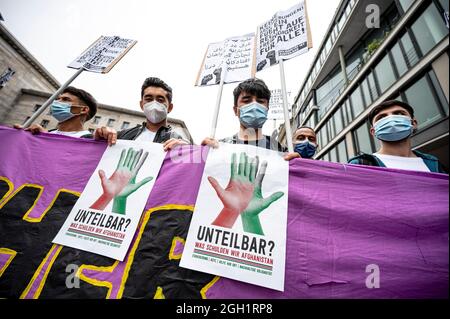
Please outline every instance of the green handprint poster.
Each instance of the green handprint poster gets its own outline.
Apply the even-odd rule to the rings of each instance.
[[[53,242],[59,244],[95,253],[123,261],[136,230],[143,210],[165,157],[165,153],[161,144],[157,143],[140,142],[119,140],[113,147],[107,147],[97,167]]]
[[[180,266],[282,291],[284,287],[284,279],[288,192],[288,163],[284,161],[280,153],[247,145],[220,144],[219,148],[210,150],[207,158],[196,204]]]

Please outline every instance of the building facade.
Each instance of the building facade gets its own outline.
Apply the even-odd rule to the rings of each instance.
[[[0,82],[0,125],[11,126],[15,124],[24,124],[45,102],[60,86],[59,82],[46,70],[0,22],[0,75],[6,74],[9,69],[12,73],[7,81]],[[85,124],[85,128],[92,132],[98,127],[107,126],[116,129],[117,131],[136,126],[146,121],[145,115],[141,112],[99,103],[96,116]],[[168,124],[186,140],[193,143],[192,138],[184,122],[173,118],[168,118]],[[48,129],[56,128],[57,122],[51,115],[48,108],[34,122]]]
[[[402,100],[413,106],[418,124],[418,129],[412,137],[413,148],[437,156],[445,166],[449,169],[449,57],[448,0],[342,0],[295,99],[293,107],[292,130],[304,125],[312,127],[317,131],[319,148],[315,158],[329,161],[346,163],[348,159],[361,152],[372,153],[379,149],[378,141],[371,136],[366,118],[369,113],[377,104],[390,99]],[[286,141],[284,126],[280,130],[279,138],[282,143]],[[379,16],[379,20],[373,19],[374,14]]]

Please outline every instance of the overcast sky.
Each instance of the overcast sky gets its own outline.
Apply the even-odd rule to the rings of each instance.
[[[19,0],[0,0],[0,10],[7,28],[37,59],[62,84],[76,71],[66,67],[101,35],[114,35],[139,41],[108,74],[83,73],[71,84],[88,91],[101,103],[139,111],[140,88],[144,79],[150,76],[160,77],[172,87],[174,92],[172,117],[184,120],[196,143],[200,143],[209,133],[216,99],[218,86],[194,87],[195,80],[206,49],[209,43],[222,41],[226,38],[255,32],[258,25],[271,18],[277,11],[286,10],[298,3],[298,0],[193,0],[189,1],[175,0]],[[285,62],[286,81],[291,103],[296,95],[334,14],[340,0],[308,0],[307,5],[314,47],[307,53]],[[217,138],[233,135],[240,125],[232,110],[233,102],[232,91],[238,83],[230,83],[224,87],[217,131]],[[279,66],[274,66],[257,73],[257,77],[263,79],[271,89],[280,89]],[[264,127],[263,133],[270,135],[274,128],[273,121],[268,121]]]

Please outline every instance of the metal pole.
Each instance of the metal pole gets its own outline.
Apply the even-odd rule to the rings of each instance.
[[[289,153],[290,152],[294,152],[293,144],[292,139],[292,130],[291,128],[288,107],[288,103],[286,87],[283,61],[282,57],[279,62],[280,72],[281,81],[281,85],[283,100],[283,105],[285,124],[285,129],[286,139]]]
[[[224,72],[222,72],[221,79],[218,91],[214,113],[212,123],[210,138],[215,138],[216,130],[218,121],[218,117],[220,108],[221,99],[223,90],[224,82],[226,75],[226,70],[227,66],[226,63],[223,63]]]
[[[55,99],[61,94],[64,89],[68,87],[71,82],[79,75],[83,72],[84,68],[80,67],[76,73],[66,82],[41,106],[31,117],[31,118],[26,121],[24,125],[24,129],[28,127],[35,121],[38,116],[42,114]]]

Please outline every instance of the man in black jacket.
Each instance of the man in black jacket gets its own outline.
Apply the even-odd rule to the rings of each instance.
[[[109,140],[114,140],[113,136],[116,134],[118,139],[155,142],[156,143],[163,143],[164,149],[166,151],[170,150],[178,145],[185,145],[190,143],[186,141],[167,124],[167,115],[173,110],[172,97],[172,89],[163,81],[155,77],[149,77],[144,82],[141,89],[141,95],[140,106],[146,116],[147,121],[135,127],[117,132],[113,129],[106,127],[98,128],[95,132],[94,136],[104,138]]]

